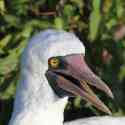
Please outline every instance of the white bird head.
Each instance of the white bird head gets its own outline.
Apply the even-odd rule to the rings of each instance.
[[[101,90],[107,94],[108,96],[113,97],[112,93],[108,86],[98,77],[92,72],[85,62],[84,58],[85,54],[85,48],[81,41],[72,33],[64,32],[66,31],[47,30],[33,37],[24,51],[22,58],[21,67],[21,74],[22,74],[21,78],[22,82],[19,88],[18,89],[16,97],[18,101],[17,101],[16,105],[24,105],[23,102],[27,100],[31,96],[35,95],[35,100],[36,98],[39,103],[44,97],[49,99],[47,101],[51,100],[46,93],[57,95],[60,98],[67,96],[80,96],[87,101],[91,102],[94,106],[103,111],[110,114],[111,113],[109,109],[107,107],[96,95],[91,89],[89,85],[93,86],[100,90]],[[49,87],[50,85],[52,86],[48,89],[44,89],[43,91],[42,87],[47,86]],[[30,75],[27,76],[28,72]],[[48,96],[43,96],[46,94]]]

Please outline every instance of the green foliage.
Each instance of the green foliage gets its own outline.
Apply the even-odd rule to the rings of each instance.
[[[89,30],[90,28],[90,34],[89,32],[90,38],[92,41],[96,38],[99,28],[101,19],[101,15],[100,10],[101,12],[100,8],[101,0],[93,0],[93,4],[92,8],[93,6],[92,11],[90,17],[90,22],[89,20],[90,24],[88,25],[90,26]]]
[[[37,33],[42,30],[49,28],[62,29],[69,31],[74,31],[84,43],[86,47],[86,59],[89,64],[94,71],[111,87],[115,96],[115,100],[111,100],[101,93],[99,93],[100,98],[112,109],[114,115],[125,115],[125,84],[124,86],[125,78],[125,5],[124,0],[87,0],[89,1],[83,0],[52,0],[5,0],[0,0],[0,106],[4,105],[0,113],[0,124],[7,124],[12,107],[12,100],[14,97],[15,92],[17,83],[19,78],[19,64],[20,56],[27,43],[29,39],[32,35]],[[84,112],[84,115],[88,115],[97,114],[102,114],[98,111],[94,109],[91,105],[87,103],[87,104],[78,97],[74,100],[70,102],[66,111],[72,111],[77,110],[78,113]]]
[[[57,19],[56,17],[54,21],[55,25],[55,28],[60,30],[63,29],[64,25],[64,22],[62,18],[61,17],[57,17]]]

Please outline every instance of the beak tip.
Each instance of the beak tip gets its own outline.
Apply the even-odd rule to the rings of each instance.
[[[114,95],[112,93],[111,98],[114,99]]]
[[[110,110],[106,113],[108,113],[108,115],[112,115],[112,112]]]
[[[114,99],[114,96],[112,92],[110,91],[109,90],[108,94],[111,99]]]
[[[101,110],[104,112],[108,114],[108,115],[112,115],[112,113],[110,109],[105,105],[103,105],[104,107],[103,106],[104,110]]]

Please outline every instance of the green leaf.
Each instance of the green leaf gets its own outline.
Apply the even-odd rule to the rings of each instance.
[[[4,0],[0,0],[0,14],[4,15],[5,11],[5,5]]]
[[[62,18],[60,17],[56,17],[54,21],[54,25],[56,29],[63,29],[64,23]]]
[[[9,50],[9,55],[8,56],[4,58],[0,58],[0,74],[4,75],[7,74],[12,71],[15,70],[19,61],[19,57],[23,50],[26,45],[26,40],[23,40],[18,47],[12,50]]]
[[[12,0],[10,3],[11,6],[14,6],[10,9],[14,11],[14,14],[19,15],[17,16],[22,15],[26,15],[28,11],[29,7],[28,3],[29,5],[29,0]]]
[[[4,54],[4,52],[5,54],[4,49],[10,41],[12,37],[12,36],[13,35],[9,34],[7,35],[3,38],[0,40],[0,54]]]
[[[24,28],[20,34],[21,37],[29,38],[31,33],[33,29],[34,28],[30,25],[27,25],[27,23],[24,27]]]
[[[120,81],[122,81],[125,77],[125,65],[121,66],[120,69],[119,76],[118,76]]]
[[[29,22],[27,23],[30,23],[25,25],[30,25],[34,28],[39,28],[43,29],[47,28],[52,27],[52,23],[51,25],[50,21],[46,20],[47,21],[41,20],[36,20],[34,19]]]
[[[100,7],[101,3],[100,0],[93,0],[93,9],[90,16],[89,25],[89,34],[90,32],[89,37],[91,41],[95,40],[95,39],[97,35],[100,24],[101,18]]]
[[[113,1],[111,0],[104,0],[103,3],[103,11],[105,14],[109,14],[109,12],[112,6]]]
[[[4,17],[4,19],[6,22],[7,23],[11,26],[20,26],[18,25],[19,23],[19,19],[14,15],[6,14]]]
[[[120,18],[122,17],[125,12],[124,9],[124,2],[121,0],[116,0],[116,7],[117,17]]]
[[[10,83],[9,87],[3,92],[1,93],[0,91],[0,99],[1,99],[5,100],[10,98],[10,97],[14,96],[16,89],[16,85],[13,83],[14,82],[16,82],[15,79],[13,80],[14,81]]]
[[[76,97],[74,100],[74,105],[76,108],[80,108],[81,98],[82,97]]]
[[[11,36],[13,35],[9,34],[7,35],[2,39],[0,41],[0,49],[2,49],[9,43],[11,38],[13,37]]]
[[[65,5],[64,8],[63,12],[65,16],[69,17],[73,16],[74,12],[74,9],[72,5]]]
[[[106,24],[107,29],[109,30],[114,26],[117,24],[117,20],[115,18],[111,18]]]
[[[82,16],[84,13],[83,8],[85,5],[84,1],[82,0],[71,0],[72,3],[75,4],[76,7],[79,8],[79,12]]]
[[[71,2],[76,4],[79,8],[83,8],[84,4],[83,0],[71,0]]]
[[[3,75],[8,73],[15,69],[17,65],[18,59],[16,58],[20,55],[16,54],[15,50],[13,53],[12,53],[7,57],[3,59],[4,58],[0,58],[0,74],[2,74]]]

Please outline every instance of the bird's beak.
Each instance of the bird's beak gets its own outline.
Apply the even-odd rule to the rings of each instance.
[[[102,91],[106,93],[109,97],[113,98],[113,95],[111,91],[107,85],[97,76],[93,73],[85,62],[84,58],[82,54],[73,54],[75,55],[65,56],[64,58],[65,66],[66,64],[65,68],[59,69],[48,69],[47,73],[46,71],[46,76],[49,81],[56,80],[52,82],[55,82],[57,87],[62,89],[70,93],[74,96],[80,96],[84,99],[92,104],[97,108],[102,111],[106,113],[111,114],[111,112],[107,106],[99,99],[89,86],[89,85],[93,86]]]

